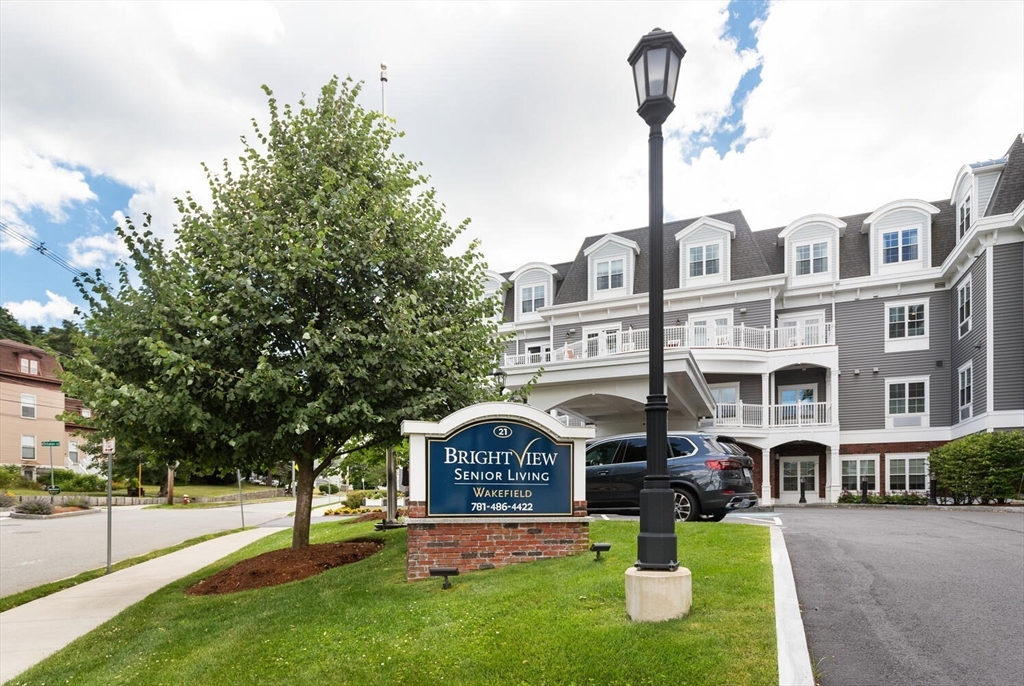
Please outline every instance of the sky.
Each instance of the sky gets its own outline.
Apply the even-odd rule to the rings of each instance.
[[[667,221],[741,209],[754,230],[780,227],[813,212],[840,216],[871,211],[895,199],[947,199],[961,165],[1002,156],[1024,126],[1024,1],[993,2],[345,2],[171,3],[3,2],[0,10],[0,301],[24,326],[56,326],[83,304],[71,272],[101,268],[110,278],[124,252],[113,230],[125,218],[151,213],[157,233],[171,241],[178,216],[173,200],[191,191],[204,205],[209,199],[202,162],[215,168],[242,153],[240,138],[268,116],[262,83],[282,102],[295,103],[303,93],[314,97],[333,74],[365,82],[360,102],[366,109],[383,110],[405,134],[395,149],[422,164],[452,227],[472,219],[457,248],[478,239],[489,268],[508,273],[531,261],[570,262],[586,237],[647,225],[647,127],[638,116],[628,54],[654,26],[673,32],[685,47],[674,111],[665,124],[665,212]],[[382,90],[380,64],[386,63],[388,79]]]

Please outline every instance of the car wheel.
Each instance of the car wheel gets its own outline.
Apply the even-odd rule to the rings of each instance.
[[[701,521],[714,522],[718,522],[722,520],[727,515],[727,511],[723,510],[719,510],[701,516]]]
[[[675,519],[678,523],[683,521],[690,522],[697,521],[700,516],[700,507],[694,495],[688,490],[680,488],[674,491],[674,501]]]

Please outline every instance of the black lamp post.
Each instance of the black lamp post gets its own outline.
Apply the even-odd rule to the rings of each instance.
[[[647,471],[640,497],[640,526],[637,569],[673,571],[678,567],[674,498],[667,472],[667,417],[668,407],[664,381],[663,255],[663,142],[661,126],[673,109],[680,62],[687,51],[672,33],[656,28],[641,39],[627,59],[633,71],[638,104],[638,113],[650,127],[649,150],[649,393],[645,407],[647,436]]]
[[[499,388],[499,396],[503,396],[505,389],[507,377],[507,373],[502,370],[501,368],[496,366],[492,369],[491,374]]]

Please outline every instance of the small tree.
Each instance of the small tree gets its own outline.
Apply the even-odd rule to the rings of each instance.
[[[968,504],[979,498],[984,502],[1009,498],[1019,493],[1024,476],[1024,434],[1020,431],[971,434],[931,450],[929,460],[932,470],[937,476],[939,488],[951,498],[955,504]]]
[[[214,204],[206,211],[190,196],[179,202],[181,221],[176,249],[169,253],[148,229],[148,220],[138,229],[130,222],[118,229],[129,250],[132,270],[121,264],[117,291],[96,274],[81,280],[81,291],[90,304],[79,354],[67,364],[66,392],[94,409],[92,424],[104,435],[117,436],[119,450],[146,448],[163,461],[180,460],[200,470],[265,468],[282,461],[298,465],[293,548],[307,545],[314,478],[350,449],[398,443],[402,419],[435,419],[492,395],[484,381],[504,345],[496,335],[497,300],[483,298],[483,262],[475,244],[461,254],[447,255],[458,232],[443,222],[443,213],[416,164],[388,151],[396,133],[380,114],[365,111],[356,104],[359,87],[332,79],[322,90],[315,107],[280,108],[268,88],[270,123],[266,132],[253,121],[258,148],[245,141],[238,174],[225,162],[221,176],[208,174]]]

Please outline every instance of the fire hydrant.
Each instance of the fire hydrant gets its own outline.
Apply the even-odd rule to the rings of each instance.
[[[190,502],[189,495],[185,494],[182,499],[183,505],[188,505]]]

